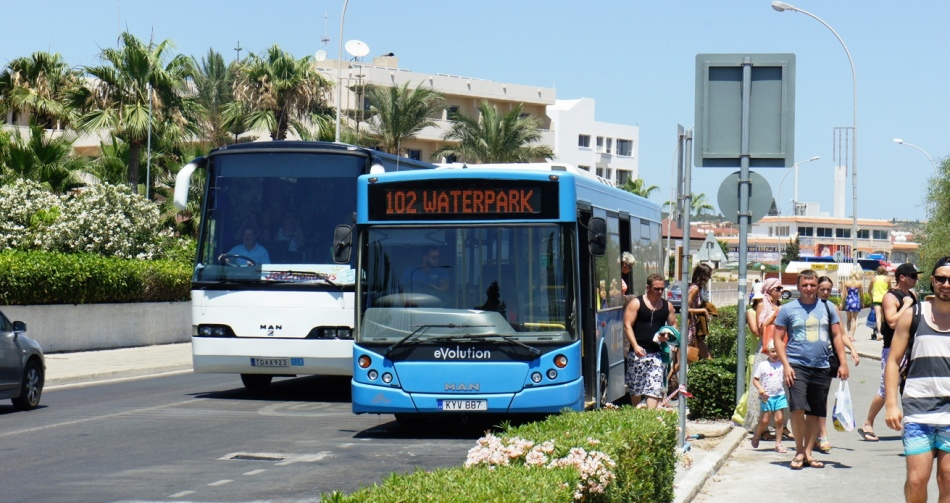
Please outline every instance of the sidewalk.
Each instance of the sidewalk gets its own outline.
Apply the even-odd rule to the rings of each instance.
[[[191,343],[183,343],[119,349],[68,353],[53,353],[45,355],[46,361],[46,374],[45,385],[49,387],[69,384],[84,383],[116,378],[133,377],[176,371],[190,370],[192,366]]]

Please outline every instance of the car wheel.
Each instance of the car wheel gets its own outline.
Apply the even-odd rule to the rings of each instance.
[[[787,290],[784,290],[782,293],[781,297],[783,300],[787,300],[791,298],[791,291]]]
[[[17,398],[12,399],[14,407],[19,410],[31,410],[36,408],[39,404],[44,382],[44,378],[43,371],[39,363],[35,360],[30,360],[25,367],[22,380],[20,394]]]
[[[254,374],[241,374],[241,378],[242,382],[247,389],[253,391],[262,391],[268,389],[273,377],[272,375]]]

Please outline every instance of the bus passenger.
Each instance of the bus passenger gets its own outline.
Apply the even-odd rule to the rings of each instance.
[[[447,266],[440,266],[440,247],[432,245],[425,248],[421,257],[422,265],[409,270],[403,275],[401,283],[403,290],[408,293],[424,293],[437,296],[448,291],[449,285]]]
[[[646,294],[638,296],[629,302],[624,311],[624,333],[631,346],[626,358],[626,382],[632,405],[636,406],[640,404],[642,397],[646,395],[646,408],[656,408],[665,394],[664,383],[664,372],[661,343],[666,342],[668,336],[657,332],[665,325],[675,326],[676,322],[675,312],[671,303],[662,297],[665,287],[665,280],[658,274],[651,274],[646,281]]]

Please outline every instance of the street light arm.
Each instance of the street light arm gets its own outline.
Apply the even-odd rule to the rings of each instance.
[[[900,144],[915,148],[926,156],[932,165],[934,169],[935,175],[939,177],[939,172],[938,167],[935,161],[932,156],[919,146],[905,142],[901,139],[897,138],[892,141]]]

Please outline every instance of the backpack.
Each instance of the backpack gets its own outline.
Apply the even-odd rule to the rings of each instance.
[[[912,362],[912,349],[916,332],[918,328],[921,316],[921,301],[916,301],[913,306],[913,316],[909,333],[908,344],[903,357],[899,366],[899,371],[900,381],[899,388],[900,394],[903,394],[904,389],[908,375],[910,366]]]

